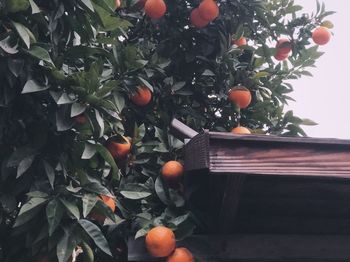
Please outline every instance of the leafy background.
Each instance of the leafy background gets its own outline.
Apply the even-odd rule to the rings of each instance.
[[[155,22],[146,17],[138,1],[124,1],[117,11],[113,0],[0,0],[0,160],[1,164],[0,203],[0,261],[33,261],[43,254],[61,262],[71,260],[71,254],[79,245],[84,251],[83,256],[95,257],[95,261],[126,261],[127,249],[125,240],[129,236],[142,237],[154,225],[162,224],[174,229],[178,240],[200,230],[199,221],[186,205],[182,186],[170,187],[159,177],[161,165],[166,161],[176,159],[181,160],[183,143],[168,133],[169,122],[175,117],[198,131],[205,129],[227,132],[239,122],[258,133],[282,135],[306,135],[299,125],[314,125],[314,121],[299,118],[283,108],[292,98],[288,95],[294,90],[289,80],[311,75],[308,70],[322,54],[310,41],[311,31],[329,15],[323,4],[317,3],[317,10],[311,15],[299,13],[303,9],[291,0],[217,1],[220,6],[220,17],[203,30],[198,30],[189,25],[190,10],[198,5],[200,1],[166,1],[168,11],[165,17]],[[105,147],[106,140],[113,135],[126,135],[132,139],[132,153],[126,158],[116,162]],[[227,101],[227,91],[235,85],[243,85],[251,91],[253,98],[251,106],[241,111]],[[287,61],[279,62],[273,58],[275,41],[281,36],[289,37],[292,41],[293,53]],[[131,103],[129,97],[139,85],[146,85],[153,93],[152,102],[144,108]],[[95,197],[102,194],[116,198],[117,208],[115,213]],[[103,226],[89,217],[92,208],[108,218]],[[232,46],[232,40],[243,35],[250,41],[243,47]],[[88,121],[80,125],[74,117],[84,113]],[[10,10],[12,5],[23,5],[22,10]]]

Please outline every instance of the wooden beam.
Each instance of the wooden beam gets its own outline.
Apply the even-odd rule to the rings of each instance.
[[[322,262],[348,262],[350,257],[350,250],[349,246],[350,240],[350,236],[328,235],[244,235],[222,236],[203,235],[201,236],[193,236],[176,244],[179,247],[184,246],[190,250],[196,257],[196,261],[207,262],[225,261],[226,262]],[[129,250],[128,261],[165,261],[163,260],[154,260],[148,255],[144,245],[144,239],[140,239],[136,240],[130,239],[128,245]]]
[[[181,122],[175,118],[174,118],[171,123],[170,126],[170,132],[177,138],[181,140],[185,140],[186,139],[195,137],[199,133],[197,132]]]

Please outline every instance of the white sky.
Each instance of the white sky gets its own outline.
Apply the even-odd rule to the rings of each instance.
[[[334,35],[329,43],[325,46],[321,46],[319,50],[326,52],[316,63],[317,68],[310,70],[314,77],[304,77],[298,80],[292,82],[295,91],[291,95],[297,102],[291,102],[288,109],[292,109],[297,116],[304,118],[309,118],[317,122],[320,125],[309,127],[304,126],[304,129],[310,137],[324,137],[345,138],[350,139],[350,100],[349,102],[350,94],[350,52],[349,47],[350,37],[349,22],[350,0],[324,0],[327,11],[336,11],[337,13],[329,17],[325,20],[331,20],[335,26],[332,30]],[[295,2],[303,6],[305,11],[309,13],[316,10],[316,0],[296,0]]]

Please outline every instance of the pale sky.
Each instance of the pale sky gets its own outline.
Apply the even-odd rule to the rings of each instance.
[[[304,77],[298,80],[292,81],[295,91],[291,95],[297,102],[291,102],[288,109],[292,109],[297,116],[304,118],[310,118],[319,124],[318,126],[304,127],[304,129],[310,137],[324,137],[343,138],[350,139],[350,100],[350,52],[349,48],[350,36],[349,22],[350,0],[324,0],[327,10],[338,12],[325,20],[331,20],[335,26],[332,30],[334,35],[329,43],[325,46],[321,46],[320,50],[326,53],[316,62],[316,68],[310,70],[314,77]],[[306,12],[316,11],[316,0],[296,0],[295,2],[303,6]]]

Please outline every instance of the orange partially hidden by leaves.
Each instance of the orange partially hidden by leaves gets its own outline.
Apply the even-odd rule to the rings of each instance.
[[[235,87],[229,91],[228,98],[231,102],[233,102],[241,109],[248,107],[251,102],[252,97],[250,92],[247,88],[243,87]]]
[[[115,201],[114,199],[108,196],[102,195],[98,198],[100,200],[98,201],[103,201],[112,211],[114,213],[116,208]],[[103,224],[106,218],[104,215],[96,213],[97,212],[91,212],[89,215],[89,217]]]
[[[319,45],[323,45],[327,44],[330,40],[331,36],[331,34],[327,28],[322,26],[315,29],[312,34],[312,38],[315,43],[315,44]]]
[[[194,262],[194,258],[192,254],[188,249],[184,248],[176,248],[174,252],[167,258],[167,262]]]
[[[282,61],[288,58],[289,54],[287,52],[286,54],[276,53],[274,57],[275,57],[276,60],[281,61]]]
[[[243,37],[241,37],[238,39],[233,41],[234,44],[238,46],[242,46],[247,45],[247,41],[245,37],[241,36]]]
[[[116,208],[115,201],[112,197],[107,196],[103,195],[100,196],[100,197],[102,200],[113,212],[114,213]]]
[[[200,9],[196,8],[194,9],[193,9],[190,15],[190,18],[191,24],[197,28],[202,28],[208,25],[209,21],[203,19],[199,14],[199,10]]]
[[[107,141],[107,145],[106,146],[108,150],[114,158],[119,159],[125,157],[130,152],[131,148],[131,144],[129,140],[125,137],[123,136],[119,136],[121,137],[121,141],[117,141],[112,137]]]
[[[176,182],[182,177],[184,170],[183,166],[180,162],[176,161],[168,161],[163,165],[161,173],[165,181],[172,182]]]
[[[219,13],[219,8],[217,4],[214,0],[203,0],[199,6],[198,9],[199,10],[199,14],[203,20],[209,21],[213,21],[214,19],[218,17]]]
[[[276,54],[284,55],[288,55],[291,51],[292,49],[292,45],[289,39],[283,38],[280,38],[276,44]]]
[[[250,130],[248,128],[240,126],[238,126],[234,128],[231,131],[232,133],[237,134],[251,134]]]
[[[139,106],[145,106],[150,102],[152,98],[152,94],[150,90],[150,89],[145,86],[142,86],[138,87],[136,92],[130,96],[131,101],[135,104]],[[150,0],[148,0],[146,3],[147,4]],[[151,0],[152,1],[154,0]]]
[[[166,227],[162,226],[157,226],[149,231],[146,236],[145,242],[148,252],[154,257],[166,257],[170,255],[174,250],[176,245],[175,236],[172,230]]]
[[[144,7],[146,15],[153,19],[159,19],[164,16],[165,13],[167,8],[165,2],[162,0],[147,0]]]
[[[84,114],[80,114],[76,116],[75,115],[74,120],[75,122],[81,125],[85,124],[88,120],[86,116]]]

